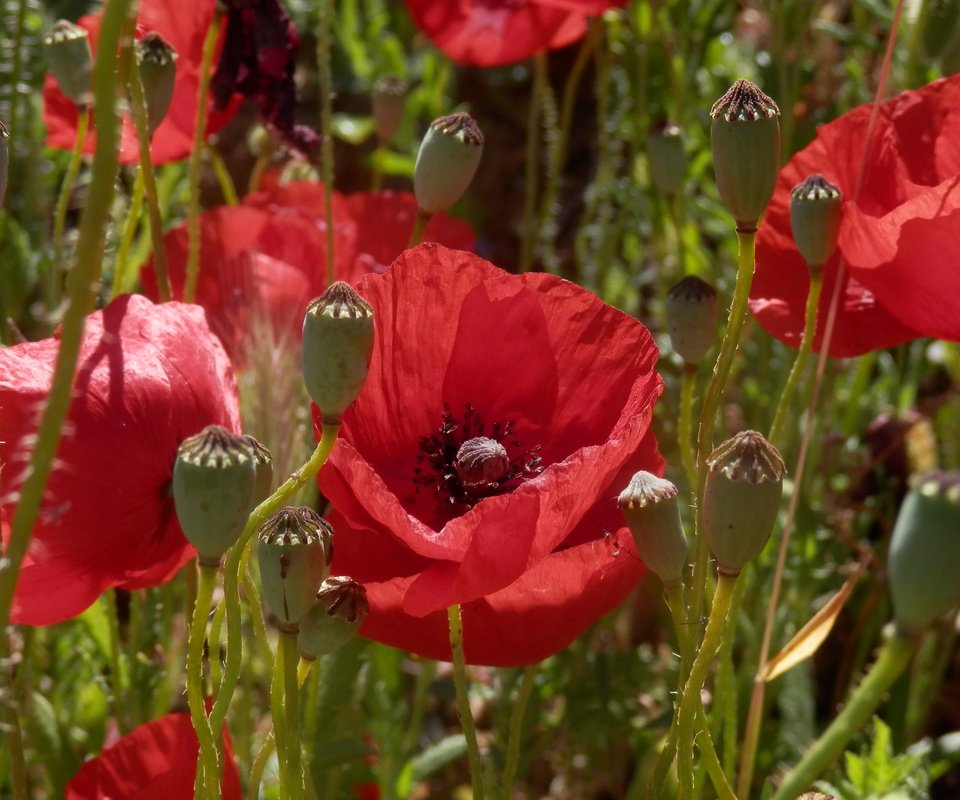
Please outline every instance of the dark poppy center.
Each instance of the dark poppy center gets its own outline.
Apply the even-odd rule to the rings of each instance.
[[[470,404],[465,405],[462,417],[456,418],[446,403],[440,415],[440,424],[433,434],[421,438],[413,478],[417,491],[428,489],[437,500],[444,512],[461,512],[471,508],[484,498],[510,491],[524,481],[539,474],[543,470],[538,445],[527,449],[514,433],[515,421],[494,422],[488,427]]]

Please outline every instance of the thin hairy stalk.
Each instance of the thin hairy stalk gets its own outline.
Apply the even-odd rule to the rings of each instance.
[[[466,742],[472,787],[473,800],[484,800],[485,788],[481,755],[475,726],[469,702],[468,684],[463,645],[463,637],[460,605],[453,605],[448,610],[449,630],[454,672],[457,708]]]
[[[333,86],[331,58],[331,25],[333,13],[333,0],[320,0],[318,7],[317,51],[318,71],[318,79],[321,90],[321,118],[320,123],[321,145],[321,173],[324,186],[326,249],[326,286],[332,285],[335,280],[335,252],[333,206],[334,160],[333,138],[331,133]]]
[[[287,748],[285,761],[287,776],[287,796],[292,800],[302,800],[304,793],[304,784],[301,761],[299,690],[297,632],[281,631],[278,650],[283,649],[283,674],[284,688],[283,697],[285,720],[285,736]]]
[[[415,247],[421,243],[423,239],[425,228],[427,224],[433,215],[419,208],[414,218],[414,223],[408,245],[408,249]]]
[[[277,646],[271,683],[270,700],[272,722],[278,762],[279,782],[279,800],[287,800],[290,791],[287,761],[288,751],[288,746],[284,699],[284,671],[285,649],[279,641]]]
[[[531,695],[535,685],[535,678],[539,664],[532,664],[525,667],[515,702],[512,709],[510,718],[506,757],[502,781],[502,798],[513,798],[513,785],[519,764],[524,715]]]
[[[525,154],[523,232],[519,272],[525,272],[530,269],[538,236],[537,201],[539,181],[540,108],[542,101],[542,95],[547,85],[547,58],[545,53],[538,53],[533,60],[533,75],[527,119]]]
[[[116,589],[109,589],[103,594],[104,610],[107,618],[109,639],[110,683],[115,720],[122,735],[130,731],[127,714],[127,708],[125,704],[126,690],[122,660],[122,655],[116,597]]]
[[[680,411],[678,425],[678,438],[682,465],[691,491],[695,491],[697,486],[697,476],[696,459],[693,438],[693,421],[694,395],[697,379],[697,365],[685,364],[681,384]]]
[[[187,696],[191,719],[199,742],[199,749],[197,769],[197,799],[219,797],[220,770],[218,752],[212,727],[206,712],[203,688],[203,651],[206,638],[207,620],[217,578],[218,569],[200,564],[199,569],[199,580],[189,633],[186,672]]]
[[[129,258],[129,254],[140,218],[144,199],[144,180],[142,170],[138,169],[136,175],[132,194],[117,251],[111,288],[111,297],[115,297],[123,292],[126,281],[126,272]]]
[[[89,125],[91,111],[89,106],[78,107],[78,117],[75,141],[54,209],[53,230],[53,260],[50,268],[48,290],[48,304],[52,310],[60,302],[60,289],[64,267],[63,258],[65,227],[70,198],[80,169],[84,144]]]
[[[226,164],[216,147],[208,143],[206,146],[206,153],[209,159],[222,194],[227,205],[238,205],[239,199],[236,187],[232,177]]]

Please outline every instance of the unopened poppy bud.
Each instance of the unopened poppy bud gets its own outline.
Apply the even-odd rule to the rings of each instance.
[[[782,477],[786,468],[778,450],[756,431],[743,431],[720,445],[707,459],[708,471],[704,490],[703,513],[704,529],[710,549],[717,561],[719,573],[734,576],[761,552],[769,539],[777,516],[782,492]]]
[[[505,448],[499,441],[485,437],[476,437],[463,442],[456,455],[455,466],[458,478],[465,489],[472,491],[482,491],[497,483],[509,470],[509,457]]]
[[[198,552],[200,563],[206,566],[218,566],[221,557],[236,541],[243,529],[251,508],[256,470],[253,454],[243,438],[220,426],[211,425],[199,433],[184,440],[180,445],[173,472],[173,493],[178,520],[185,536]]]
[[[378,141],[381,146],[385,145],[392,139],[399,129],[404,119],[408,85],[396,75],[388,75],[380,78],[375,82],[372,98],[372,115]]]
[[[172,99],[175,82],[177,53],[163,37],[156,33],[150,33],[136,42],[135,49],[147,110],[148,131],[151,136],[166,116]]]
[[[8,147],[9,133],[1,121],[0,124],[0,209],[3,208],[8,181],[9,165],[9,156]]]
[[[349,577],[335,576],[324,581],[316,595],[316,602],[300,623],[298,646],[302,658],[309,660],[331,653],[340,648],[354,637],[369,611],[369,605],[364,587]]]
[[[44,52],[50,71],[54,76],[61,91],[76,105],[82,107],[89,106],[93,102],[92,83],[92,57],[87,30],[70,22],[62,19],[56,22],[44,38]]]
[[[772,197],[779,168],[780,148],[779,110],[776,104],[754,84],[745,80],[738,80],[711,108],[712,125],[711,134],[716,181],[722,200],[737,222],[737,226],[752,230]]]
[[[265,522],[258,533],[258,553],[264,601],[278,618],[282,629],[289,632],[296,631],[301,620],[313,605],[318,589],[328,574],[333,552],[333,529],[321,516],[311,509],[302,507],[283,509]]]
[[[960,603],[960,479],[960,471],[930,472],[911,479],[911,488],[901,506],[892,535],[888,558],[888,576],[897,630],[904,635],[918,634],[938,617]]]
[[[255,480],[251,506],[255,507],[265,500],[271,493],[273,478],[273,460],[271,452],[252,435],[246,434],[242,437],[251,450],[255,466]]]
[[[632,478],[626,489],[619,495],[618,504],[630,529],[641,558],[652,571],[659,576],[666,588],[681,582],[687,561],[688,547],[681,520],[677,488],[672,482],[645,471],[639,471]]]
[[[432,214],[447,210],[465,193],[477,170],[481,158],[484,140],[482,133],[474,119],[466,112],[459,112],[433,120],[421,144],[415,164],[414,177],[414,190],[420,211]]]
[[[698,365],[713,346],[716,337],[719,311],[716,292],[710,284],[696,276],[691,275],[684,278],[668,291],[666,305],[667,323],[673,349],[689,364]]]
[[[366,379],[374,341],[374,313],[370,305],[346,282],[336,282],[308,305],[303,327],[302,362],[305,384],[310,396],[320,409],[325,423],[333,424],[338,423],[342,414],[358,396]]]
[[[796,245],[811,270],[819,271],[836,250],[842,213],[842,195],[840,189],[818,174],[813,174],[791,190],[790,214],[792,231]]]
[[[663,124],[651,130],[646,143],[648,162],[651,180],[654,186],[660,193],[669,197],[677,193],[685,177],[687,168],[687,158],[681,129],[673,124]]]

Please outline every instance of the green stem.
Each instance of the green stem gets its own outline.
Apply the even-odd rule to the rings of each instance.
[[[163,244],[163,230],[154,170],[150,150],[151,145],[145,97],[139,70],[133,69],[130,75],[129,85],[132,114],[137,137],[140,167],[138,178],[142,178],[149,218],[150,232],[157,283],[157,295],[160,302],[167,302],[172,299],[172,295],[165,251]]]
[[[208,661],[210,669],[212,686],[220,686],[222,679],[222,667],[219,655],[222,629],[225,617],[226,603],[218,603],[213,615],[208,635]]]
[[[83,150],[90,119],[90,106],[78,107],[78,117],[75,141],[54,210],[53,231],[53,259],[49,274],[48,295],[48,304],[51,310],[58,305],[60,298],[60,289],[64,267],[63,258],[65,227],[70,198],[81,166]]]
[[[201,243],[200,238],[200,186],[205,135],[207,120],[207,109],[212,65],[220,28],[220,16],[216,10],[203,42],[200,68],[193,148],[190,155],[188,174],[189,205],[188,210],[188,253],[185,282],[182,298],[187,303],[193,302],[195,295],[199,272]]]
[[[287,763],[288,745],[284,703],[283,696],[285,683],[284,676],[285,647],[279,641],[276,650],[270,693],[273,730],[278,762],[279,786],[279,800],[286,800],[289,796],[289,776]]]
[[[271,162],[273,156],[264,156],[262,155],[257,157],[250,175],[247,185],[247,194],[255,193],[259,189],[259,185],[265,171]]]
[[[678,426],[678,436],[681,459],[685,474],[691,491],[695,491],[697,486],[697,472],[693,439],[693,420],[694,392],[696,387],[697,373],[697,365],[685,363],[681,386],[680,411]]]
[[[410,238],[407,247],[410,249],[415,247],[422,242],[426,225],[432,217],[431,213],[418,208]]]
[[[539,114],[543,93],[547,84],[547,61],[545,53],[539,53],[533,59],[533,77],[527,119],[527,131],[525,153],[525,164],[523,234],[519,272],[525,272],[530,269],[538,236],[537,199],[539,184],[539,161],[538,154],[540,139]]]
[[[287,784],[288,797],[292,800],[301,800],[304,794],[304,783],[301,765],[300,720],[299,699],[297,632],[281,631],[278,649],[283,649],[284,703],[285,724]]]
[[[453,665],[457,707],[466,742],[473,794],[473,800],[483,800],[485,789],[481,755],[474,722],[469,702],[468,685],[463,644],[461,610],[459,605],[453,605],[448,610],[449,631]]]
[[[321,118],[320,123],[321,145],[321,167],[325,198],[326,238],[326,286],[332,285],[335,280],[335,257],[333,204],[334,160],[333,139],[331,132],[333,85],[331,62],[331,36],[332,0],[320,0],[318,8],[317,52],[318,66],[318,79],[321,89]]]
[[[707,387],[701,410],[697,441],[698,497],[702,498],[706,472],[706,460],[712,449],[716,416],[741,334],[754,270],[756,234],[756,227],[737,225],[738,252],[738,266],[734,294],[730,308],[726,329],[714,369]],[[691,616],[698,618],[702,612],[707,576],[708,553],[702,523],[702,503],[698,503],[694,566],[691,590]]]
[[[383,172],[384,163],[389,151],[388,150],[386,143],[380,142],[373,154],[372,161],[371,192],[379,192],[382,186]]]
[[[111,690],[113,697],[114,714],[118,728],[122,734],[129,732],[130,728],[127,717],[125,701],[126,691],[121,653],[120,636],[116,597],[116,589],[109,589],[104,593],[103,598],[108,626],[110,654]]]
[[[820,774],[841,755],[852,737],[863,727],[880,704],[885,693],[908,666],[917,648],[917,640],[893,633],[889,635],[880,652],[878,658],[864,679],[854,692],[841,712],[807,752],[801,760],[786,776],[771,800],[792,800],[809,787]]]
[[[203,649],[206,636],[207,619],[213,596],[218,569],[200,564],[199,569],[199,581],[189,634],[186,671],[187,695],[190,714],[200,744],[197,771],[199,784],[196,798],[219,797],[219,769],[217,749],[212,726],[206,712],[203,685]]]
[[[224,160],[217,149],[212,145],[208,143],[206,147],[206,152],[212,166],[226,204],[232,206],[239,204],[239,199],[234,181]]]
[[[520,747],[522,736],[524,715],[531,695],[535,685],[535,678],[539,664],[532,664],[525,667],[515,703],[510,716],[506,758],[503,775],[501,796],[506,800],[510,800],[513,796],[513,785],[520,759]]]
[[[267,763],[275,748],[276,741],[272,731],[267,734],[255,757],[251,768],[249,786],[249,797],[254,798],[259,798],[263,774]]]
[[[679,710],[677,716],[677,757],[681,800],[686,800],[693,796],[692,781],[694,770],[693,757],[694,735],[697,731],[696,718],[701,705],[701,692],[724,635],[730,607],[738,577],[720,573],[718,577],[717,587],[703,641],[692,666],[690,674],[681,694]]]
[[[737,800],[735,793],[727,780],[721,763],[717,755],[707,719],[702,705],[698,703],[696,714],[696,725],[699,734],[698,747],[702,760],[710,780],[720,800]]]
[[[315,659],[306,659],[300,656],[296,669],[296,676],[298,685],[303,686],[311,674]]]
[[[437,667],[437,662],[432,660],[424,660],[419,663],[419,670],[417,674],[409,723],[405,734],[403,738],[402,751],[408,755],[415,753],[422,732],[423,722],[426,713],[428,700],[430,696],[430,688],[436,675]]]
[[[138,169],[136,175],[133,191],[117,252],[111,289],[111,297],[115,297],[124,291],[126,280],[126,272],[130,250],[137,227],[140,220],[144,198],[144,181],[142,169]]]
[[[811,350],[816,327],[818,306],[822,287],[822,272],[818,270],[810,273],[810,285],[806,303],[804,331],[799,349],[780,397],[768,438],[771,443],[778,445],[783,428],[796,388],[805,369]]]

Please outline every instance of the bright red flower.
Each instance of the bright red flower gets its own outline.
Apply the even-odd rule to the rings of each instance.
[[[263,314],[276,332],[298,339],[306,304],[326,287],[326,218],[323,185],[305,181],[282,185],[248,196],[241,205],[215,208],[201,216],[201,266],[195,300],[206,309],[211,328],[220,336],[237,365],[244,364],[243,342]],[[386,191],[348,195],[333,192],[336,279],[356,283],[366,273],[382,271],[406,248],[417,207],[412,193]],[[185,224],[168,232],[164,240],[174,297],[182,297],[187,257],[188,236]],[[438,213],[427,226],[425,236],[452,247],[472,249],[475,238],[469,225]],[[143,272],[146,292],[155,297],[155,278],[151,262]]]
[[[385,274],[365,276],[358,288],[376,312],[377,338],[367,383],[353,407],[345,414],[342,435],[320,477],[320,487],[336,511],[331,517],[337,536],[334,569],[365,584],[371,609],[361,631],[367,637],[432,658],[450,659],[446,607],[462,604],[467,660],[477,664],[514,665],[535,662],[565,647],[594,621],[618,605],[643,573],[616,503],[616,496],[637,468],[662,473],[663,463],[648,424],[663,381],[653,369],[659,353],[645,327],[573,284],[546,274],[511,275],[471,254],[428,244],[404,253]],[[453,461],[464,441],[481,444],[499,455],[479,467]]]
[[[463,65],[483,67],[503,66],[523,61],[539,53],[564,47],[582,38],[586,31],[588,17],[601,14],[607,9],[624,6],[626,0],[407,0],[407,8],[418,28],[426,34],[437,47],[453,60]]]
[[[123,296],[88,318],[81,350],[73,400],[53,470],[47,483],[44,503],[18,581],[12,615],[14,623],[49,625],[78,615],[110,586],[132,590],[157,585],[169,580],[194,553],[179,529],[169,488],[177,448],[183,439],[214,422],[239,431],[239,414],[236,387],[227,356],[207,326],[201,308],[174,303],[156,306],[141,296]],[[56,338],[0,349],[0,502],[11,514],[26,465],[29,441],[35,432],[52,377],[59,344]]]
[[[167,116],[155,132],[152,141],[151,154],[154,164],[162,164],[184,158],[192,152],[197,107],[202,43],[213,17],[215,4],[213,0],[144,0],[140,4],[137,17],[137,37],[153,32],[161,34],[177,51],[175,88]],[[44,108],[43,113],[48,132],[47,146],[58,149],[73,149],[78,118],[76,106],[61,93],[52,75],[48,74],[43,87]],[[135,131],[130,118],[125,116],[121,132],[121,162],[129,164],[138,162],[138,151]],[[220,130],[232,117],[239,106],[238,102],[231,103],[222,111],[216,111],[211,100],[208,106],[207,135]],[[82,17],[76,23],[89,31],[91,47],[95,55],[102,13]],[[92,155],[95,148],[95,133],[89,132],[86,139],[85,152]]]
[[[66,786],[65,800],[185,800],[194,798],[194,783],[199,745],[189,714],[174,713],[140,726],[103,750],[99,756],[86,762]],[[241,789],[239,774],[233,755],[229,734],[224,725],[223,738],[223,770],[221,790],[223,800],[241,800]]]
[[[811,173],[819,172],[842,189],[846,198],[837,256],[826,265],[816,348],[826,319],[840,252],[845,260],[850,278],[830,349],[831,356],[853,356],[925,336],[960,340],[960,271],[960,242],[956,235],[960,212],[960,76],[952,76],[883,103],[871,145],[863,188],[856,204],[852,202],[871,106],[861,106],[818,129],[816,140],[792,159],[781,173],[774,198],[764,218],[758,238],[757,271],[751,293],[751,308],[764,328],[781,340],[796,347],[800,340],[808,282],[806,266],[792,242],[789,224],[789,190]]]

